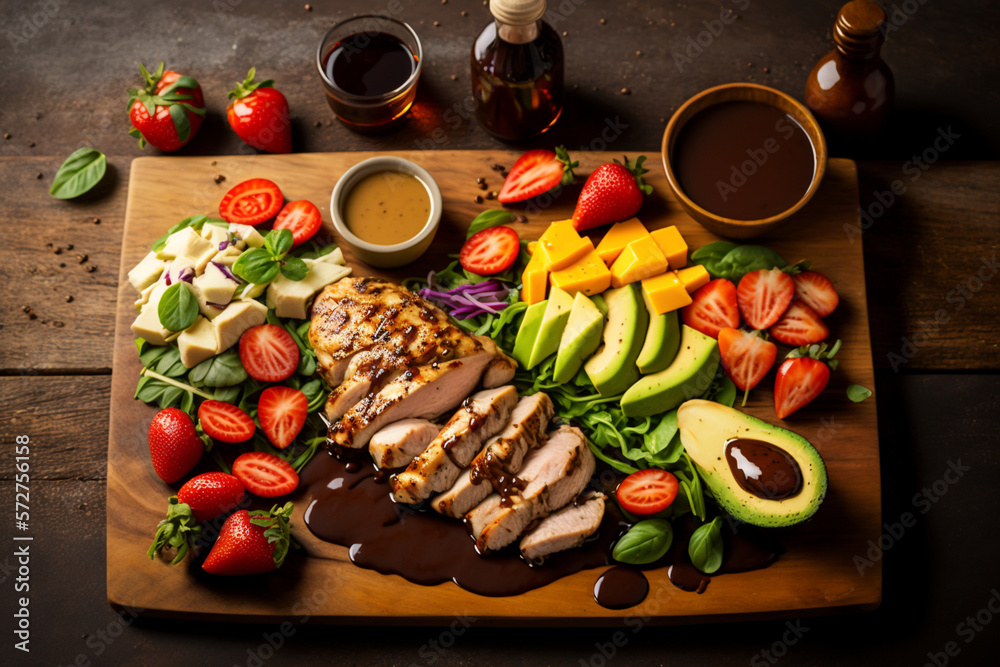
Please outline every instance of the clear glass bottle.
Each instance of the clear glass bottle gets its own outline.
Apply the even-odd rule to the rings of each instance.
[[[841,8],[833,31],[835,49],[821,59],[812,70],[806,85],[805,102],[823,126],[829,138],[849,145],[873,139],[884,126],[894,95],[894,80],[891,70],[881,58],[880,51],[884,38],[881,27],[887,17],[882,8],[869,0],[853,0]]]
[[[563,75],[564,69],[562,44],[558,33],[542,19],[546,5],[545,0],[491,0],[490,8],[495,20],[484,28],[475,41],[471,53],[472,87],[476,105],[476,117],[486,130],[502,140],[515,141],[527,139],[544,133],[556,123],[563,109],[564,91]]]

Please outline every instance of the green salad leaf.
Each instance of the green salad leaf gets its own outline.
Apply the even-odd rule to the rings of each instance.
[[[716,517],[710,522],[702,525],[694,531],[690,539],[688,547],[688,554],[693,565],[699,570],[707,574],[711,574],[715,572],[721,567],[724,547],[721,531],[721,517]]]
[[[775,268],[785,268],[787,263],[781,255],[767,247],[755,245],[740,245],[724,241],[718,241],[702,247],[691,254],[692,263],[703,265],[713,279],[724,278],[738,284],[742,277],[751,271]]]
[[[276,277],[280,270],[280,264],[265,247],[255,248],[244,251],[237,259],[232,268],[234,274],[248,283],[260,285],[268,283]]]
[[[482,212],[471,222],[466,234],[466,239],[485,229],[513,222],[517,218],[513,212],[503,209],[491,209]]]
[[[655,562],[665,556],[671,545],[673,537],[673,532],[670,523],[663,519],[647,519],[635,523],[626,534],[621,537],[615,545],[612,552],[612,557],[619,562],[636,565],[643,565]]]
[[[104,154],[90,147],[85,147],[77,150],[70,155],[59,168],[50,187],[50,195],[60,199],[69,199],[77,197],[89,191],[99,183],[106,173],[107,160]]]
[[[863,401],[872,396],[872,391],[864,386],[856,384],[852,384],[846,388],[847,397],[853,402],[858,403]]]
[[[165,290],[158,304],[157,311],[160,323],[166,330],[173,332],[180,332],[193,325],[199,314],[199,307],[196,297],[186,282],[176,282]]]
[[[193,367],[189,373],[189,379],[195,384],[215,388],[230,388],[243,382],[248,376],[235,349],[230,349],[220,354],[209,358]],[[215,396],[218,401],[220,392],[216,391]]]
[[[309,270],[308,265],[301,259],[297,257],[287,257],[279,263],[282,276],[293,281],[300,281],[306,278]]]

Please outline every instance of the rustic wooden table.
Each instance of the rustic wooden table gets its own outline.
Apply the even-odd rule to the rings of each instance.
[[[1000,301],[996,279],[1000,208],[1000,129],[997,125],[1000,48],[993,32],[1000,10],[976,0],[898,3],[884,54],[897,76],[897,112],[887,136],[860,155],[861,205],[882,450],[884,539],[871,555],[884,559],[884,603],[870,614],[686,628],[512,631],[476,627],[475,619],[458,617],[452,627],[396,629],[205,624],[144,618],[141,609],[116,613],[105,603],[104,490],[114,304],[126,189],[131,159],[141,153],[127,134],[124,89],[135,84],[137,61],[166,62],[197,77],[206,91],[210,115],[196,140],[180,153],[223,155],[247,150],[225,126],[223,91],[253,64],[285,92],[293,109],[296,151],[489,148],[497,145],[460,110],[468,92],[467,49],[488,15],[479,0],[323,1],[311,5],[245,0],[149,4],[117,0],[96,4],[48,0],[31,3],[0,2],[5,18],[0,133],[0,209],[4,214],[0,267],[0,489],[14,505],[14,437],[27,434],[32,441],[31,655],[15,651],[11,620],[22,578],[11,541],[0,558],[4,664],[153,665],[182,660],[188,664],[609,664],[789,664],[992,664],[1000,635],[997,565],[1000,553],[995,527],[1000,504],[992,487],[1000,468],[996,445],[1000,422]],[[666,117],[690,95],[714,83],[743,80],[765,83],[800,96],[811,64],[829,49],[829,32],[839,2],[747,1],[661,3],[552,0],[550,18],[564,35],[571,92],[567,115],[552,139],[573,149],[646,150],[657,148]],[[330,119],[311,58],[319,37],[336,19],[375,9],[388,10],[414,25],[424,42],[425,66],[417,105],[405,127],[381,138],[355,135]],[[47,196],[53,174],[65,155],[85,144],[109,154],[109,175],[96,191],[68,203]],[[674,59],[727,8],[739,16],[679,69]],[[934,137],[949,130],[958,137],[944,153],[933,153]],[[928,165],[915,180],[906,163],[921,154]],[[2,520],[5,540],[13,533],[12,518]],[[887,201],[896,179],[906,191]],[[908,512],[917,518],[913,526],[897,526]]]

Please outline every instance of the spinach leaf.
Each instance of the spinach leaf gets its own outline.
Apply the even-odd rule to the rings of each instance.
[[[301,259],[297,257],[287,257],[280,262],[280,272],[286,278],[293,281],[300,281],[306,278],[309,270],[308,265]]]
[[[167,331],[178,332],[188,328],[195,322],[199,314],[199,308],[197,300],[187,283],[183,282],[178,282],[167,288],[160,300],[157,311],[160,323]]]
[[[672,542],[673,532],[670,523],[663,519],[647,519],[634,524],[625,535],[620,538],[613,549],[612,555],[615,560],[624,563],[636,565],[642,565],[652,563],[663,557],[669,549]]]
[[[703,399],[716,402],[727,406],[728,407],[733,407],[737,394],[736,386],[728,376],[724,373],[714,378],[709,388],[703,396]]]
[[[658,425],[644,436],[644,448],[648,453],[657,458],[657,465],[661,466],[678,460],[683,450],[680,444],[679,433],[677,423],[677,410],[673,409],[662,416]]]
[[[858,403],[863,401],[872,396],[872,391],[865,387],[857,384],[853,384],[847,387],[846,392],[849,399],[853,402]]]
[[[307,243],[299,248],[297,253],[300,258],[307,259],[317,259],[332,253],[338,247],[335,243],[324,246],[320,246],[314,239],[310,239]]]
[[[506,224],[515,220],[515,214],[510,211],[502,209],[491,209],[482,212],[472,221],[467,231],[466,240],[476,233],[485,229]]]
[[[71,199],[86,193],[99,183],[106,173],[107,160],[105,155],[93,148],[85,147],[79,149],[71,154],[58,169],[50,189],[50,195],[60,199]]]
[[[190,392],[150,376],[144,376],[139,379],[134,398],[148,404],[154,404],[161,408],[177,407],[190,415],[193,414],[194,395]]]
[[[176,344],[170,344],[163,346],[155,346],[144,342],[139,352],[140,360],[144,367],[166,377],[181,377],[188,371],[181,361],[179,349]]]
[[[723,541],[721,533],[721,518],[717,517],[709,523],[704,524],[695,530],[690,539],[688,547],[688,554],[693,565],[699,570],[707,574],[715,573],[721,567],[723,556]]]
[[[221,401],[234,404],[239,400],[241,389],[239,385],[235,385],[233,386],[217,388],[214,393],[215,400]]]
[[[717,241],[701,247],[691,254],[692,263],[703,265],[713,279],[722,277],[718,267],[720,261],[732,250],[738,247],[738,244],[725,241]]]
[[[193,367],[190,371],[189,378],[193,383],[213,388],[230,387],[242,383],[248,376],[235,349],[229,349],[221,354],[211,357]]]
[[[762,269],[783,268],[788,264],[779,254],[767,247],[754,245],[741,245],[731,250],[717,263],[716,268],[720,277],[726,278],[736,284],[749,272]]]
[[[280,269],[280,265],[266,248],[253,248],[242,253],[237,259],[232,268],[233,273],[249,283],[261,285],[268,283],[276,277]]]

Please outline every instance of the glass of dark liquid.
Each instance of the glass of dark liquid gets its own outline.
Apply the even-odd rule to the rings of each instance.
[[[339,22],[327,32],[317,49],[317,64],[329,105],[339,120],[352,129],[363,132],[379,131],[389,129],[402,121],[414,101],[423,55],[420,41],[413,29],[404,22],[376,15],[361,15]]]

